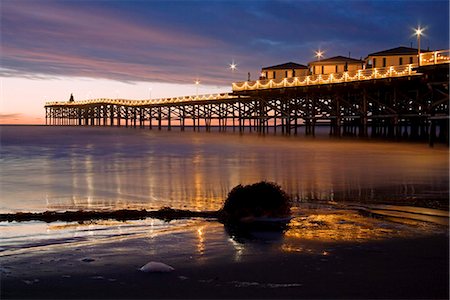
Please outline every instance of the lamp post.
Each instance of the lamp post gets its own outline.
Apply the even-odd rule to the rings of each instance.
[[[318,61],[320,61],[324,54],[324,51],[321,51],[320,49],[316,51],[315,52],[315,57],[317,57]]]
[[[237,68],[237,64],[233,61],[229,66],[229,67],[233,73]]]
[[[229,66],[229,70],[230,69],[232,74],[234,75],[234,72],[237,70],[237,65],[234,61],[234,59]],[[232,81],[233,79],[234,81],[234,76],[232,76],[233,77]]]
[[[324,51],[323,51],[319,49],[316,51],[315,52],[315,57],[316,57],[318,61],[320,61],[324,54]],[[316,66],[312,66],[310,72],[311,74],[315,74]],[[323,71],[323,67],[322,65],[322,69]]]
[[[420,57],[421,51],[420,42],[420,38],[423,33],[424,29],[419,26],[417,26],[419,27],[415,29],[415,34],[417,35],[418,51],[418,66],[420,66]]]
[[[198,79],[195,80],[196,90],[196,95],[198,98],[198,87],[200,83],[200,80]]]

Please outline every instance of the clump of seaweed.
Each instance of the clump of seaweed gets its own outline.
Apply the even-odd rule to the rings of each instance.
[[[235,187],[230,191],[222,209],[219,214],[221,221],[225,223],[249,223],[261,221],[269,221],[285,219],[290,216],[290,212],[291,204],[289,196],[275,183],[263,181],[249,185],[239,185]]]

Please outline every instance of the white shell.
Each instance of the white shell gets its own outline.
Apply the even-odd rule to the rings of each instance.
[[[175,270],[174,268],[164,263],[151,261],[140,268],[139,270],[143,272],[171,272]]]

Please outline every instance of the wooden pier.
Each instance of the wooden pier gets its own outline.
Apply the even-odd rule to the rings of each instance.
[[[434,142],[443,142],[448,144],[449,126],[449,59],[447,50],[447,56],[439,56],[440,60],[436,61],[437,53],[432,53],[430,58],[424,57],[420,66],[408,65],[323,75],[318,75],[272,80],[232,83],[233,92],[214,95],[206,95],[147,100],[99,99],[63,102],[46,102],[46,125],[127,126],[146,128],[170,129],[174,126],[179,126],[183,130],[187,127],[209,130],[214,126],[223,131],[230,127],[234,130],[266,132],[270,130],[278,131],[284,134],[298,134],[301,130],[306,134],[314,135],[316,126],[327,125],[332,135],[348,135],[396,138],[408,138],[428,141],[432,146]]]

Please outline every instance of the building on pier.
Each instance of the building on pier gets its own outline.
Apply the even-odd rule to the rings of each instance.
[[[356,71],[364,68],[365,61],[348,57],[338,56],[319,60],[311,62],[308,64],[311,75],[329,74],[345,72],[350,71]]]
[[[395,66],[411,64],[418,64],[418,49],[416,48],[404,47],[402,46],[394,48],[376,52],[370,54],[365,58],[367,68],[383,68],[389,66]],[[421,53],[426,53],[431,51],[428,50],[422,50],[421,48]]]
[[[308,75],[308,67],[304,65],[292,62],[281,64],[273,66],[267,67],[262,68],[261,73],[261,79],[275,79],[290,78]]]

